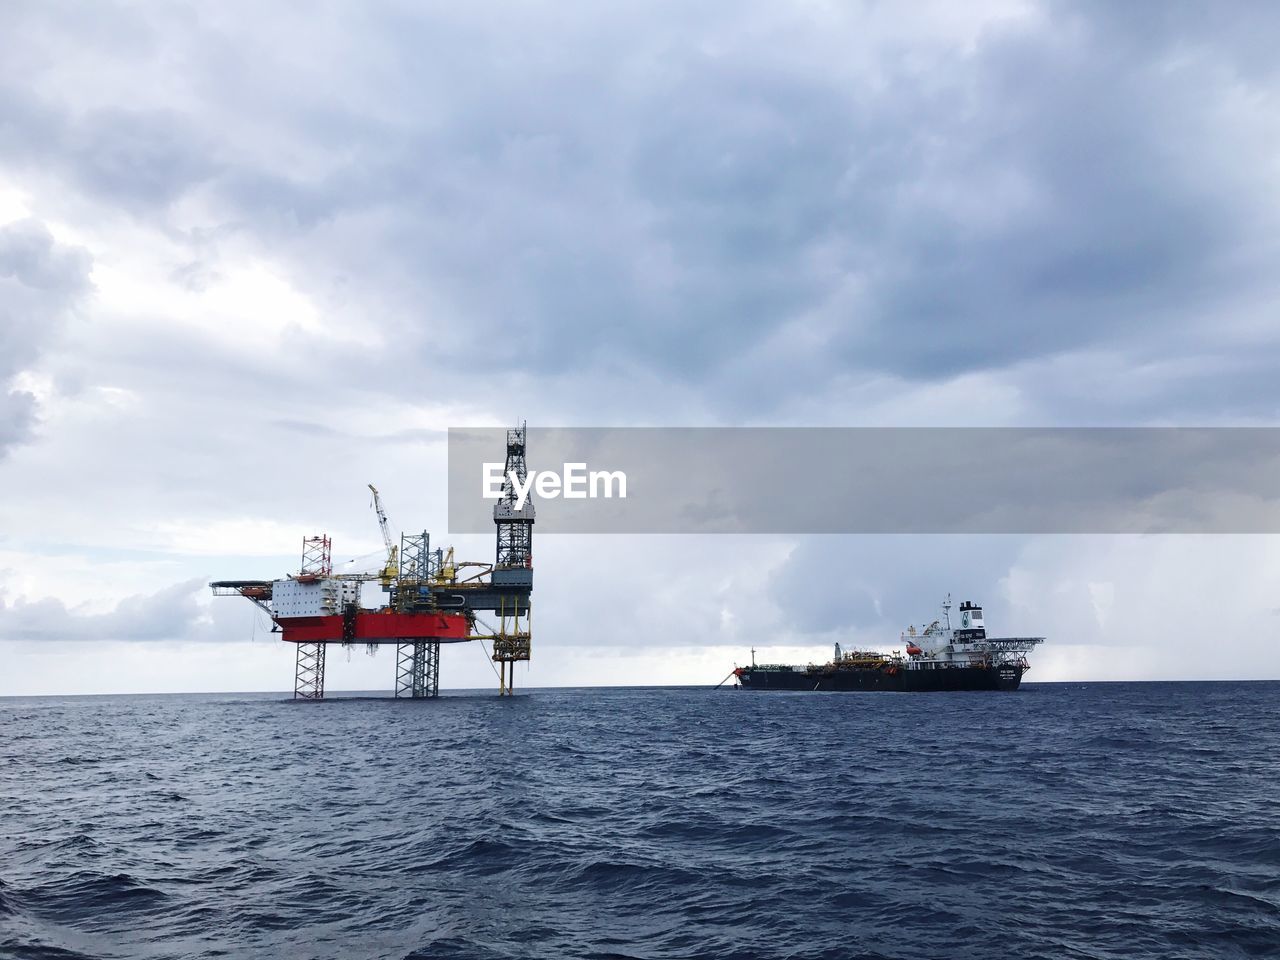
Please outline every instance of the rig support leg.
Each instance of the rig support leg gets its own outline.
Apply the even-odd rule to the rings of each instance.
[[[319,700],[323,698],[324,690],[325,656],[326,643],[300,643],[296,645],[295,699]]]
[[[510,696],[514,695],[514,678],[515,662],[508,660],[499,660],[500,696]]]
[[[397,645],[397,671],[395,697],[400,698],[433,698],[438,696],[439,651],[441,646],[438,641],[420,641],[403,642]]]
[[[417,658],[420,668],[416,675],[415,690],[415,696],[433,698],[438,697],[438,689],[440,646],[439,642],[426,641],[420,644],[420,648]]]
[[[514,674],[516,662],[530,660],[531,634],[531,621],[527,604],[522,612],[517,605],[511,609],[500,608],[500,628],[493,636],[492,660],[499,663],[500,696],[514,696]]]

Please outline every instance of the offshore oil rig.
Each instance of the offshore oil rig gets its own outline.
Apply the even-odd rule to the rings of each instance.
[[[429,533],[402,535],[396,545],[377,489],[370,485],[386,552],[386,562],[379,573],[333,573],[331,539],[324,535],[304,537],[299,573],[275,580],[223,580],[209,584],[215,596],[243,596],[270,615],[275,633],[296,646],[294,699],[317,700],[324,697],[326,648],[331,644],[367,644],[371,653],[384,644],[396,645],[396,698],[438,697],[440,644],[478,640],[492,643],[492,660],[498,664],[499,695],[513,694],[515,663],[531,659],[532,532],[536,512],[530,500],[517,509],[513,475],[523,486],[527,476],[525,452],[525,425],[507,432],[503,493],[493,509],[497,541],[495,563],[455,562],[453,548],[432,550]],[[389,600],[375,608],[361,606],[362,585],[377,581]],[[497,623],[487,625],[479,614],[492,614]]]

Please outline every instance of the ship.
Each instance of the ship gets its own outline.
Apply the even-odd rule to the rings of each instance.
[[[981,606],[966,600],[959,605],[959,624],[952,626],[950,596],[942,603],[942,617],[917,631],[913,625],[900,636],[905,652],[882,653],[862,650],[843,651],[837,642],[832,661],[821,665],[756,664],[754,649],[750,667],[736,667],[732,674],[740,688],[758,690],[825,691],[1017,691],[1024,675],[1030,668],[1026,655],[1046,639],[1042,637],[987,637]]]

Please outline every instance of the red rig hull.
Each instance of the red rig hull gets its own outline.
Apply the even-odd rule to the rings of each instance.
[[[456,642],[465,641],[471,633],[468,618],[461,613],[433,612],[405,612],[360,610],[351,615],[338,614],[312,617],[283,617],[274,619],[282,631],[282,641],[296,643],[335,642],[388,643],[417,640]]]

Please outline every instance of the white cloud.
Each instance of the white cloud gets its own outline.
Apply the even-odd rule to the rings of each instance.
[[[22,192],[10,184],[0,181],[0,226],[17,220],[28,219],[31,215],[31,211]]]

